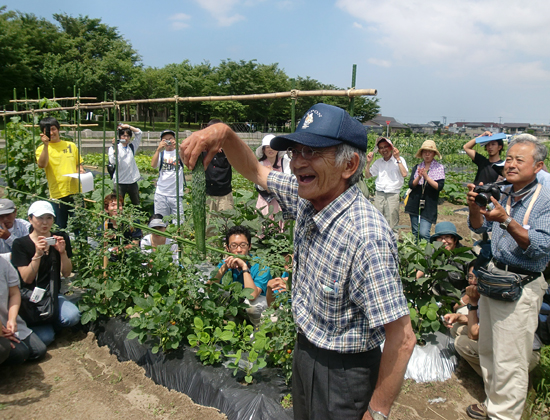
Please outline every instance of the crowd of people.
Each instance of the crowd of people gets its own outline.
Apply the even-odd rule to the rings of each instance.
[[[139,206],[138,171],[134,158],[142,136],[140,129],[123,124],[108,153],[116,191],[104,197],[105,222],[102,235],[111,253],[111,261],[116,261],[122,248],[139,247],[147,254],[162,246],[169,247],[177,264],[178,244],[160,234],[167,229],[166,217],[183,216],[184,164],[192,169],[202,153],[206,173],[208,205],[212,213],[232,208],[231,175],[233,168],[255,184],[259,193],[257,209],[270,217],[281,211],[295,222],[292,262],[292,311],[297,328],[293,362],[293,407],[295,419],[386,419],[400,389],[407,364],[416,342],[399,274],[398,235],[400,192],[408,176],[408,191],[405,208],[415,238],[441,243],[450,254],[463,245],[455,224],[437,221],[439,193],[444,188],[445,171],[436,142],[427,139],[414,156],[422,161],[410,169],[391,139],[380,136],[373,151],[367,153],[367,137],[363,126],[342,109],[321,103],[309,108],[293,134],[265,137],[255,152],[226,125],[217,119],[183,141],[178,151],[175,147],[175,131],[163,130],[151,164],[159,170],[154,212],[147,226],[159,232],[143,236],[141,230],[117,221],[127,194],[131,203]],[[544,186],[547,149],[535,136],[522,135],[512,139],[502,161],[503,143],[487,132],[465,144],[464,149],[478,168],[473,184],[468,184],[468,227],[491,248],[489,259],[470,263],[448,261],[456,267],[444,279],[458,294],[435,283],[433,295],[456,297],[455,310],[444,317],[456,340],[456,349],[483,378],[487,399],[466,409],[469,416],[478,419],[520,419],[525,402],[529,371],[538,361],[537,318],[547,286],[543,273],[550,259],[550,191]],[[42,357],[60,329],[77,325],[81,316],[76,306],[60,293],[61,278],[72,274],[72,247],[65,228],[71,206],[52,206],[48,201],[35,201],[28,210],[28,220],[18,219],[16,205],[9,199],[0,199],[0,279],[0,362],[15,364]],[[264,310],[274,303],[274,296],[287,290],[288,274],[273,279],[270,270],[252,252],[252,232],[244,226],[234,226],[224,233],[224,245],[228,255],[219,261],[212,283],[227,275],[250,290],[247,314],[252,325],[259,326]],[[42,144],[36,155],[39,166],[46,171],[51,196],[69,204],[79,187],[65,174],[83,171],[76,146],[59,138],[59,123],[54,119],[42,119]],[[479,205],[479,187],[503,179],[500,199],[487,195],[490,206]],[[364,177],[376,177],[373,205],[357,184]],[[488,158],[473,149],[480,142],[486,148]],[[62,230],[52,232],[54,221]],[[113,240],[118,232],[124,241]],[[417,278],[428,275],[419,270]]]

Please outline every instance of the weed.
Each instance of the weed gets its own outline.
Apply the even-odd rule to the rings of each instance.
[[[290,408],[293,406],[292,401],[292,395],[290,394],[288,394],[284,396],[281,402],[282,407],[286,409]]]

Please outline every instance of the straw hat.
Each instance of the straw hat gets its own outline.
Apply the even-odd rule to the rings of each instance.
[[[434,152],[439,156],[440,160],[442,157],[436,146],[435,142],[432,140],[427,140],[425,141],[424,141],[421,147],[417,152],[415,155],[416,158],[422,158],[421,154],[423,150],[435,151]]]

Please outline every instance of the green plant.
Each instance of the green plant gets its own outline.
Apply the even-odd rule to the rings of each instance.
[[[205,169],[203,165],[203,160],[202,155],[198,158],[193,170],[192,181],[192,196],[193,218],[195,230],[195,240],[198,248],[204,255],[206,252],[206,241],[205,237],[206,229],[206,210],[205,206],[206,200],[206,190]]]
[[[460,293],[448,280],[448,274],[453,272],[464,276],[464,272],[451,263],[456,262],[463,264],[467,264],[474,258],[467,247],[459,248],[450,251],[446,250],[442,243],[436,242],[432,244],[422,241],[417,246],[411,233],[403,235],[399,247],[400,262],[399,267],[400,275],[403,283],[404,293],[407,299],[412,323],[417,339],[421,340],[423,334],[428,332],[441,330],[444,328],[439,320],[440,316],[450,311],[453,304],[457,302],[460,297]],[[435,285],[443,293],[438,296],[434,296]],[[420,270],[424,274],[417,279],[417,274]],[[455,297],[450,297],[453,293]]]
[[[234,375],[236,375],[238,371],[242,369],[245,374],[245,380],[247,383],[251,383],[253,379],[252,375],[262,368],[268,365],[264,358],[260,357],[258,352],[253,349],[250,350],[246,359],[242,359],[243,354],[241,349],[239,349],[236,354],[229,354],[228,357],[235,360],[229,363],[228,367],[234,369]],[[242,364],[238,363],[242,360],[244,363]]]
[[[213,364],[221,360],[222,354],[218,344],[230,341],[233,337],[233,333],[226,325],[223,330],[219,327],[205,324],[203,320],[199,317],[194,317],[194,334],[188,335],[189,344],[193,347],[198,347],[197,354],[202,362],[206,364]]]
[[[281,401],[281,404],[283,408],[288,409],[292,407],[292,394],[286,394]]]

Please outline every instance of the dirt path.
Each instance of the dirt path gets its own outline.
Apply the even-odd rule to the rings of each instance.
[[[227,417],[215,409],[197,405],[187,396],[158,385],[144,375],[144,370],[132,362],[120,363],[107,347],[99,347],[92,333],[86,336],[83,332],[73,333],[63,333],[48,349],[47,357],[40,362],[32,362],[14,367],[0,366],[0,419],[50,420],[69,419],[87,420],[114,419],[143,420],[152,418],[159,419],[221,420]]]

